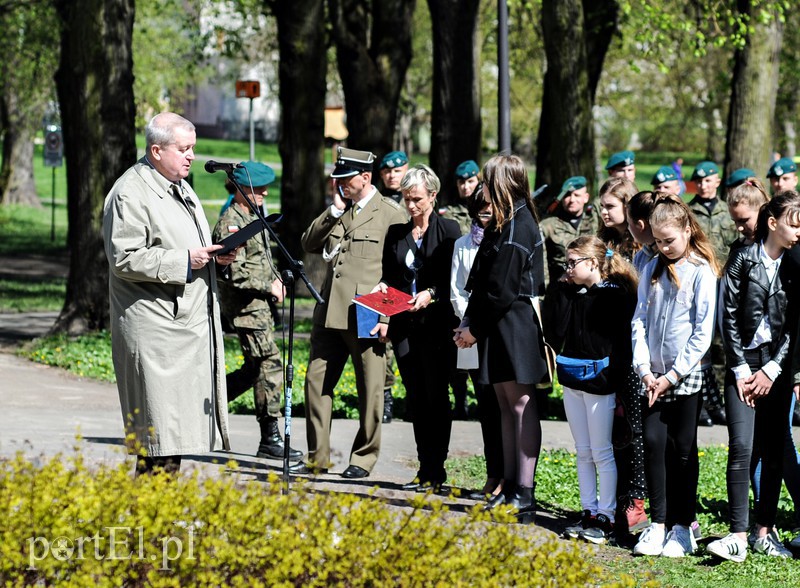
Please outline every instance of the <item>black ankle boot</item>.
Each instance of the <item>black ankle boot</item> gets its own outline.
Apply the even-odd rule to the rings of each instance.
[[[534,487],[529,487],[517,486],[512,496],[506,503],[509,509],[517,509],[516,517],[521,524],[528,524],[533,523],[535,519],[536,505],[534,497]]]
[[[268,418],[259,422],[261,430],[261,439],[256,456],[260,458],[277,459],[284,459],[284,442],[280,434],[277,419]],[[290,447],[289,458],[293,460],[300,459],[304,454],[300,451]]]
[[[392,388],[384,388],[384,407],[382,421],[384,423],[391,423],[393,416],[393,403]]]
[[[506,505],[513,495],[514,485],[506,481],[503,486],[503,490],[491,497],[484,508],[484,510],[491,510],[499,508],[504,505]]]

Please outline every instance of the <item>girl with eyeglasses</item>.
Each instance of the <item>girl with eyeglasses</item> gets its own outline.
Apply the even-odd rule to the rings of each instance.
[[[633,551],[634,555],[682,557],[695,551],[696,542],[690,526],[695,521],[699,467],[697,452],[697,425],[702,402],[700,393],[702,385],[701,361],[709,349],[714,330],[718,267],[713,248],[685,203],[677,196],[657,194],[649,223],[659,254],[644,267],[640,277],[637,306],[632,322],[633,366],[642,381],[643,414],[647,483],[650,500],[651,525],[643,531]],[[673,525],[667,533],[666,524]]]
[[[637,273],[630,263],[595,236],[583,236],[568,244],[565,277],[554,292],[553,310],[560,319],[548,334],[548,340],[560,354],[557,359],[558,380],[563,386],[564,407],[575,444],[582,515],[579,523],[566,529],[565,536],[599,544],[605,543],[614,529],[617,489],[617,469],[615,464],[612,437],[616,393],[624,387],[631,364],[630,322],[636,303]]]

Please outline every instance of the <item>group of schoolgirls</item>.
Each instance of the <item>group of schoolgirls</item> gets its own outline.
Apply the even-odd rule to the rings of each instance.
[[[678,195],[659,190],[638,192],[630,178],[611,177],[600,190],[601,228],[597,236],[581,236],[567,245],[564,277],[548,294],[559,321],[547,333],[549,343],[558,351],[557,378],[563,386],[564,406],[574,440],[582,514],[580,520],[565,529],[565,536],[603,544],[614,534],[616,518],[623,518],[630,505],[617,504],[618,473],[636,477],[636,452],[615,460],[614,443],[619,434],[620,398],[624,398],[629,430],[640,433],[650,518],[638,519],[638,527],[643,529],[632,551],[636,555],[682,557],[697,551],[698,420],[702,406],[703,370],[715,330],[720,329],[727,362],[724,392],[730,441],[727,475],[730,534],[707,545],[707,552],[727,560],[744,561],[749,546],[754,552],[777,557],[792,557],[775,530],[788,424],[790,439],[790,406],[800,378],[800,348],[792,351],[798,324],[795,306],[800,300],[795,283],[800,277],[800,255],[794,247],[800,237],[800,195],[794,189],[777,191],[772,198],[750,170],[739,170],[726,181],[728,209],[738,232],[725,267],[721,269],[714,248],[688,205]],[[753,456],[760,458],[754,526],[748,536],[750,475]]]

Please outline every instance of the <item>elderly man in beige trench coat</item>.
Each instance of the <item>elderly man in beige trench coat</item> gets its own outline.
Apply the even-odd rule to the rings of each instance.
[[[149,473],[155,468],[177,472],[182,455],[230,448],[228,436],[224,356],[214,264],[230,264],[235,258],[235,252],[214,259],[213,252],[222,246],[212,244],[208,223],[196,195],[185,181],[194,158],[195,132],[193,123],[173,113],[159,113],[146,126],[146,155],[119,178],[105,199],[103,225],[105,252],[110,265],[109,286],[113,358],[126,434],[133,435],[147,456],[137,462],[136,474]]]

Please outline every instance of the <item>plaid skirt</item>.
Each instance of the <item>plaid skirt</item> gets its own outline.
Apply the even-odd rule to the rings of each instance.
[[[677,385],[669,388],[663,395],[658,398],[657,402],[672,402],[683,396],[687,396],[698,393],[703,389],[704,379],[702,370],[697,368],[679,381]],[[646,389],[642,383],[640,390],[641,396],[647,396]],[[656,379],[664,375],[653,371],[653,375]]]

